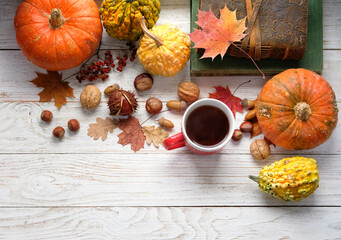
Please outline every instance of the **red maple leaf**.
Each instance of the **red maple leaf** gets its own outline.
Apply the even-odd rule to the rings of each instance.
[[[195,23],[202,29],[200,30],[196,29],[191,33],[189,35],[191,39],[195,44],[194,48],[202,48],[206,50],[201,58],[206,58],[210,57],[213,60],[216,56],[220,54],[222,59],[230,45],[234,42],[239,41],[245,37],[244,31],[248,28],[245,27],[245,21],[246,17],[240,20],[236,20],[236,11],[230,11],[226,6],[220,10],[220,19],[216,18],[216,17],[210,9],[208,12],[204,11],[198,11],[198,21]]]
[[[142,130],[142,128],[139,122],[139,120],[132,116],[129,116],[128,119],[121,119],[119,123],[118,124],[119,130],[120,128],[123,132],[118,135],[119,139],[118,143],[123,145],[131,144],[131,149],[135,152],[139,150],[144,147],[144,145],[146,138]]]
[[[236,112],[244,113],[243,112],[243,108],[240,102],[243,100],[233,95],[227,85],[226,88],[226,89],[220,86],[217,87],[213,87],[216,89],[216,93],[209,93],[209,97],[212,98],[222,101],[224,103],[230,108],[234,115],[235,117]]]

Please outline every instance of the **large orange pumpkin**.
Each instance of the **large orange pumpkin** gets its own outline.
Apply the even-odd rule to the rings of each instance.
[[[337,125],[338,111],[334,92],[328,82],[324,80],[321,76],[311,71],[304,69],[289,69],[275,76],[266,83],[256,101],[257,118],[261,129],[266,138],[267,138],[275,144],[288,149],[308,149],[316,147],[327,140]]]
[[[14,21],[15,25],[17,42],[23,53],[32,63],[47,70],[56,71],[68,69],[77,66],[94,54],[99,44],[102,34],[102,27],[98,8],[96,4],[93,0],[25,0],[18,7]]]

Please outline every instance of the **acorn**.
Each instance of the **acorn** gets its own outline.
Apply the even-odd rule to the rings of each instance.
[[[117,89],[119,90],[115,90],[109,95],[108,106],[110,111],[110,115],[114,115],[115,116],[119,115],[124,116],[129,115],[134,113],[138,106],[137,99],[135,98],[135,94],[129,91],[126,91],[122,89]]]

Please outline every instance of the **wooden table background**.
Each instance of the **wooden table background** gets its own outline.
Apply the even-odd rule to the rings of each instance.
[[[88,125],[95,122],[96,118],[109,116],[105,98],[96,110],[89,112],[82,109],[79,102],[79,94],[86,83],[80,84],[74,79],[70,79],[76,98],[70,100],[59,112],[53,103],[40,103],[37,94],[41,91],[28,81],[36,77],[35,71],[43,71],[29,62],[21,53],[16,42],[13,21],[19,0],[0,0],[0,198],[0,239],[69,239],[73,238],[94,239],[341,239],[341,136],[340,120],[331,138],[324,144],[315,149],[297,152],[277,147],[266,161],[256,161],[248,154],[251,141],[246,134],[241,142],[228,144],[221,153],[211,156],[197,156],[184,149],[169,152],[146,144],[143,150],[133,154],[129,146],[123,147],[117,143],[118,128],[105,142],[94,140],[87,136]],[[248,174],[257,174],[261,167],[286,156],[301,155],[316,158],[320,172],[320,186],[312,196],[299,202],[285,202],[262,193],[254,183],[247,178]],[[188,65],[174,78],[156,77],[152,90],[138,95],[140,110],[134,115],[142,121],[149,117],[144,109],[144,102],[151,96],[158,97],[164,102],[177,98],[176,89],[181,81],[192,80],[201,88],[201,98],[207,97],[209,92],[214,92],[213,86],[228,84],[232,91],[241,83],[251,79],[251,83],[245,85],[238,90],[237,97],[256,98],[266,81],[258,77],[205,77],[191,78]],[[323,4],[324,38],[324,78],[330,82],[336,94],[339,107],[341,94],[341,0],[325,0]],[[158,24],[171,22],[187,33],[190,29],[190,0],[161,0],[162,9]],[[121,73],[113,72],[105,83],[95,82],[102,91],[110,84],[117,83],[126,89],[134,90],[132,81],[143,69],[136,59]],[[51,132],[56,125],[65,125],[70,118],[80,119],[81,129],[76,135],[68,132],[62,141],[53,138]],[[110,38],[103,32],[103,49],[111,49],[114,56],[125,47],[124,43]],[[174,121],[175,127],[170,134],[180,131],[181,114],[167,112],[162,115]],[[53,123],[47,124],[40,121],[40,114],[43,109],[50,109],[54,114]],[[77,71],[76,67],[63,73],[66,77]],[[238,125],[244,116],[237,114]],[[154,121],[149,121],[146,125],[152,125]]]

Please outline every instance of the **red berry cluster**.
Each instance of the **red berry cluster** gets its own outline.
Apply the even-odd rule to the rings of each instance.
[[[122,72],[127,63],[126,62],[128,58],[127,54],[123,56],[117,56],[115,60],[109,50],[104,53],[105,57],[103,61],[99,60],[93,62],[89,65],[84,64],[81,68],[76,77],[76,78],[80,84],[83,80],[96,81],[94,80],[102,79],[102,81],[104,81],[109,77],[108,73],[113,69],[118,70],[116,71]],[[132,63],[135,59],[136,51],[137,51],[136,46],[132,43],[128,42],[130,43],[125,44],[129,47],[130,59]]]
[[[109,77],[108,73],[112,70],[110,66],[114,63],[113,62],[112,54],[108,50],[105,54],[105,60],[103,61],[97,60],[99,61],[93,61],[89,66],[83,65],[81,68],[76,78],[80,84],[83,80],[85,80],[94,81],[98,79],[102,79],[102,81],[104,81]]]

